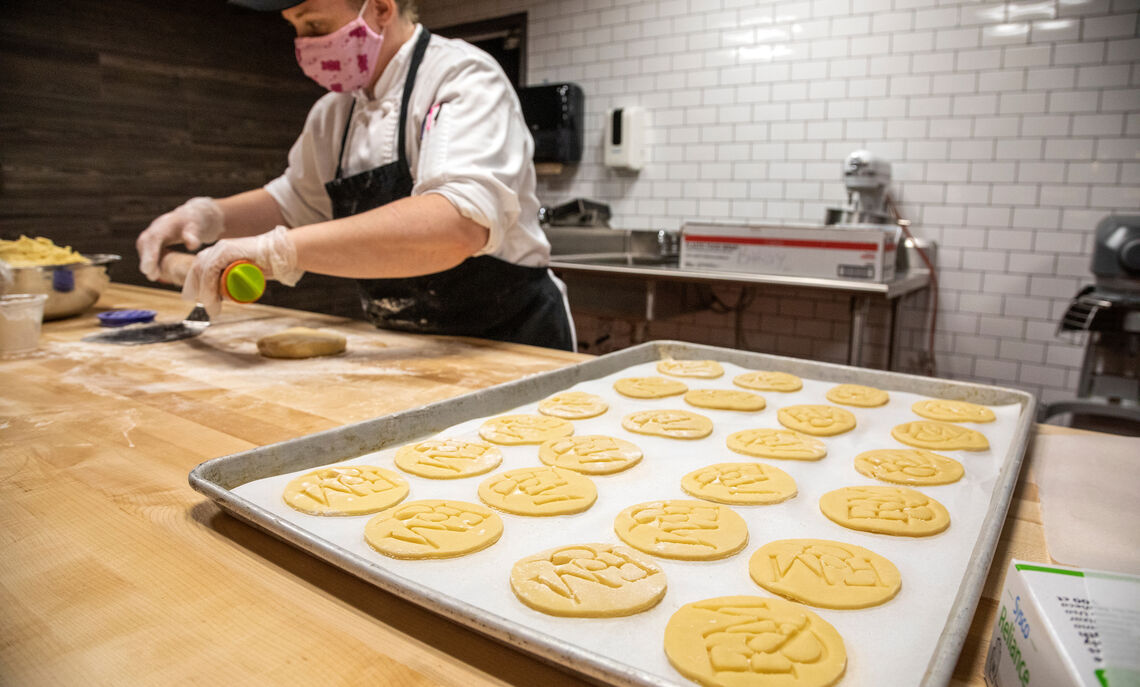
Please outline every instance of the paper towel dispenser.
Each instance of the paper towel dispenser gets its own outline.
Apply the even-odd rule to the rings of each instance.
[[[583,145],[583,105],[584,97],[582,89],[574,83],[561,83],[519,88],[518,93],[524,118],[532,134],[535,145],[534,162],[539,163],[577,163],[581,161]]]

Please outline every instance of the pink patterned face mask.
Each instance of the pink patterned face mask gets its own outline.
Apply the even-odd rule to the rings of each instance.
[[[298,63],[306,75],[330,91],[345,92],[362,89],[369,84],[375,67],[375,61],[383,41],[383,36],[374,32],[362,18],[366,2],[357,18],[334,32],[323,36],[295,38],[295,52]]]

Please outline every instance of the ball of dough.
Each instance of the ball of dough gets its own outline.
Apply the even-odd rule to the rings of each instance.
[[[294,327],[260,338],[257,342],[258,352],[265,357],[299,359],[338,354],[346,350],[346,337],[335,332],[304,327]]]

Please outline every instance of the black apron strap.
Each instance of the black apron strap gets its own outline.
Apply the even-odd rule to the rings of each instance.
[[[343,131],[337,160],[337,166],[334,179],[342,178],[343,168],[342,169],[344,150],[352,119],[356,102],[355,97],[353,98]]]
[[[407,114],[418,71],[430,39],[430,32],[424,26],[414,48],[405,82],[401,104],[398,134],[398,160],[402,168],[410,171],[406,150],[406,130]]]
[[[423,26],[420,36],[414,46],[408,73],[406,77],[402,95],[398,133],[398,163],[401,169],[410,171],[406,150],[406,130],[407,112],[419,67],[429,42],[431,34],[427,28]],[[342,134],[338,153],[337,164],[334,179],[341,179],[343,175],[343,163],[344,151],[351,126],[356,100],[354,95]]]

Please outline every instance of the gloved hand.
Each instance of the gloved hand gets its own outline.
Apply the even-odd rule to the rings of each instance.
[[[141,233],[136,241],[136,248],[140,257],[140,271],[151,281],[159,280],[161,273],[159,264],[164,247],[182,242],[189,250],[197,250],[200,246],[217,240],[224,231],[224,213],[215,201],[206,197],[194,197],[177,208],[158,217]]]
[[[255,236],[222,240],[198,254],[187,276],[182,292],[183,300],[201,303],[212,317],[219,312],[221,303],[220,284],[221,274],[229,264],[240,259],[248,260],[261,268],[266,278],[275,280],[289,286],[294,286],[304,273],[297,265],[297,252],[285,226],[278,226],[272,231]]]

